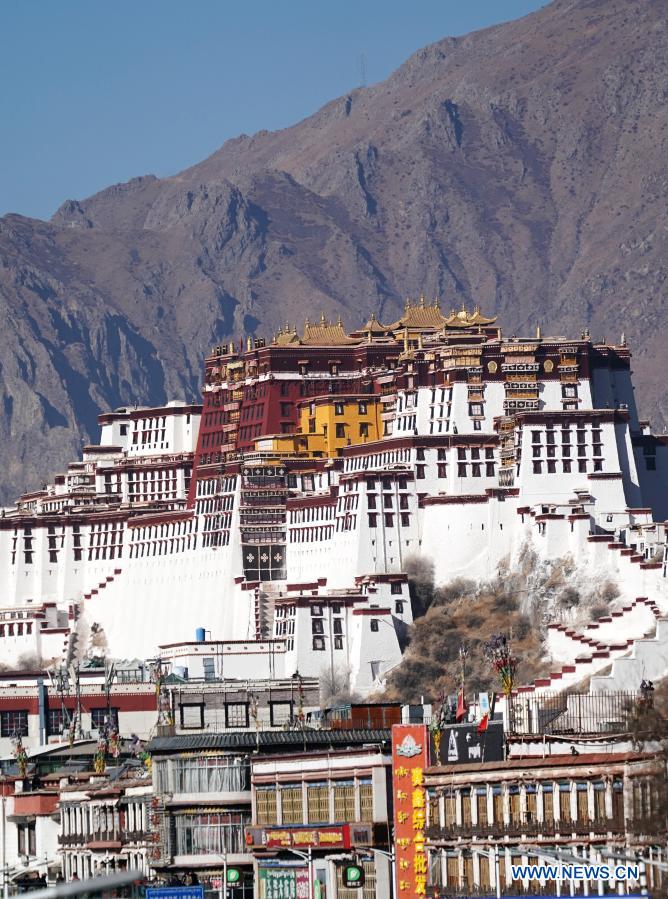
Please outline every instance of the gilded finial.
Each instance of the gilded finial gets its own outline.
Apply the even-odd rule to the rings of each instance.
[[[541,329],[540,325],[537,325],[536,330],[536,337],[537,339],[541,339],[542,336]]]
[[[425,304],[425,299],[423,294],[421,294],[420,299],[420,307],[423,308]]]
[[[338,326],[342,326],[342,318],[340,314],[339,313],[337,320],[337,324]]]
[[[321,315],[320,323],[321,325],[325,325],[326,323],[326,318],[324,312],[322,312]]]
[[[626,346],[627,344],[625,332],[623,331],[621,334],[621,341],[620,339],[621,346]]]

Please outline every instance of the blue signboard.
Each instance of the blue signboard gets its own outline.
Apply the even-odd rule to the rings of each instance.
[[[204,887],[200,885],[192,886],[181,886],[149,888],[146,889],[146,895],[147,899],[204,899]]]

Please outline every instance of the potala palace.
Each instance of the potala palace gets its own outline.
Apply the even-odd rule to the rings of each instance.
[[[608,615],[579,628],[558,620],[550,626],[547,651],[554,660],[553,675],[523,689],[561,688],[591,676],[598,689],[637,688],[642,677],[661,678],[668,668],[668,635],[664,521],[668,516],[668,438],[655,436],[638,417],[625,338],[616,345],[593,342],[586,330],[576,336],[504,336],[495,319],[464,309],[447,313],[425,300],[407,304],[401,319],[387,326],[374,319],[349,334],[340,322],[306,322],[302,333],[287,324],[270,342],[257,338],[215,347],[206,360],[202,405],[172,402],[161,408],[121,408],[100,416],[101,439],[42,489],[22,496],[0,519],[0,647],[5,665],[65,664],[99,655],[120,659],[159,657],[201,679],[210,676],[272,678],[339,676],[361,695],[368,694],[399,661],[412,616],[406,571],[407,558],[431,559],[439,585],[461,576],[484,581],[531,549],[541,561],[569,558],[583,578],[613,580],[620,592]]]

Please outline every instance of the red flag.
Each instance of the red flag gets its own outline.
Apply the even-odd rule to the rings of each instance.
[[[487,729],[489,721],[489,713],[486,713],[480,721],[477,728],[477,734],[482,735]]]
[[[465,716],[467,709],[464,697],[464,691],[462,687],[458,694],[457,708],[456,715],[456,721],[460,722]]]

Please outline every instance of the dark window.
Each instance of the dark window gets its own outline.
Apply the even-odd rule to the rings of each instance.
[[[480,449],[477,447],[475,447],[471,449],[471,456],[470,456],[472,460],[478,460],[480,457]]]
[[[21,736],[28,736],[28,710],[9,710],[0,712],[0,736],[4,737]]]
[[[581,473],[585,473],[587,470],[587,464],[586,460],[580,459],[582,460],[578,460],[578,471]]]
[[[540,457],[541,453],[541,446],[537,445],[532,446],[532,451],[533,457]]]
[[[325,643],[324,636],[313,636],[313,650],[318,651],[325,651]]]
[[[341,614],[342,610],[342,604],[339,602],[334,602],[332,603],[331,604],[331,608],[332,614],[337,615]]]
[[[367,482],[367,489],[368,491],[375,490],[376,488],[376,483],[375,479],[368,479]]]
[[[482,430],[482,423],[480,419],[474,419],[473,423],[474,427],[474,430],[479,431],[477,430]]]
[[[424,448],[418,448],[416,452],[416,459],[419,461],[423,461],[425,458],[425,453]]]
[[[339,438],[344,438],[345,436],[345,425],[343,424],[336,424],[336,437]]]
[[[447,457],[446,452],[446,450],[441,448],[442,449],[438,449],[437,454],[437,459],[440,461],[446,461]]]
[[[364,437],[369,437],[369,423],[360,423],[359,428],[359,436]]]
[[[122,436],[126,436],[128,432],[128,425],[126,424],[121,424],[120,427],[120,435]]]
[[[18,854],[21,856],[36,856],[36,823],[29,824],[21,824],[17,825],[17,840]]]
[[[392,513],[385,513],[384,518],[386,527],[393,527],[394,523],[394,517]]]
[[[489,477],[493,477],[495,473],[495,468],[494,463],[486,463],[486,476]]]
[[[312,634],[320,635],[324,634],[324,620],[316,618],[312,620]]]
[[[594,462],[594,471],[602,471],[602,460],[600,459],[595,459]]]
[[[403,614],[404,609],[404,605],[403,601],[396,601],[395,604],[395,612],[398,614]]]
[[[425,468],[427,468],[423,465],[417,465],[416,468],[416,475],[417,479],[424,479],[425,477]]]
[[[61,734],[63,731],[64,720],[63,709],[49,709],[47,719],[47,729],[49,737]]]
[[[393,506],[393,498],[391,494],[383,494],[383,507],[390,510]]]
[[[563,460],[562,465],[564,474],[565,473],[570,473],[571,471],[571,461],[569,460]]]
[[[401,525],[404,527],[408,527],[410,524],[410,517],[409,513],[401,513]]]
[[[539,474],[542,473],[542,462],[540,461],[533,461],[533,473]]]
[[[358,413],[361,415],[366,415],[367,413],[367,403],[365,402],[359,402],[358,407]]]
[[[555,461],[551,459],[547,461],[547,469],[548,473],[555,473],[556,471],[556,461]]]
[[[249,723],[249,708],[247,703],[225,703],[225,719],[226,727],[247,727]]]
[[[280,404],[281,412],[281,416],[286,417],[290,417],[292,409],[292,404],[288,402],[283,402]]]
[[[333,621],[333,634],[343,634],[343,621],[339,618],[335,618]]]
[[[377,514],[375,513],[369,513],[368,516],[368,524],[370,528],[376,528],[377,526]]]
[[[402,494],[399,497],[399,505],[400,509],[405,510],[409,509],[408,495]]]
[[[378,632],[379,630],[379,621],[376,619],[371,619],[370,624],[370,630],[373,632]]]
[[[562,447],[562,454],[564,458],[570,457],[571,453],[571,447],[568,445],[566,445]]]
[[[343,648],[343,637],[341,636],[335,636],[334,639],[334,649],[337,650],[342,650]]]
[[[376,507],[376,496],[372,494],[371,494],[367,496],[367,501],[368,509],[372,510],[377,508]]]
[[[403,591],[402,590],[402,582],[391,582],[391,594],[396,595],[401,595]]]
[[[322,605],[318,604],[313,604],[310,608],[311,616],[315,616],[315,617],[323,615],[323,609]]]
[[[458,463],[458,476],[461,477],[466,477],[467,473],[467,468],[466,463]]]
[[[457,458],[460,460],[466,460],[466,449],[461,447],[457,449]]]
[[[91,727],[95,729],[101,729],[107,723],[111,726],[118,727],[118,708],[109,708],[103,707],[101,708],[95,708],[91,709]]]
[[[344,413],[344,404],[342,403],[335,403],[335,413],[337,416],[345,414]]]
[[[539,431],[532,431],[532,443],[540,443],[541,441],[541,432]]]

